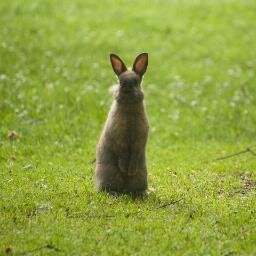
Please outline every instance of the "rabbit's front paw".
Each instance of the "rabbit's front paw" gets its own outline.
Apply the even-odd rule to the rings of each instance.
[[[129,163],[129,159],[127,155],[123,155],[118,159],[118,163],[119,169],[122,171],[120,172],[126,173],[128,168]]]
[[[127,175],[128,173],[128,176],[132,176],[136,175],[138,168],[138,161],[131,161],[129,165],[128,171]]]

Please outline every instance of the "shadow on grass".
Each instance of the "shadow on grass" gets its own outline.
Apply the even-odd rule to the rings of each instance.
[[[118,193],[100,192],[100,206],[103,212],[95,212],[88,209],[85,211],[75,212],[71,210],[66,211],[66,217],[73,219],[79,218],[86,219],[99,219],[118,218],[122,217],[124,218],[133,217],[142,218],[146,217],[147,213],[157,211],[161,209],[175,205],[185,200],[183,196],[177,199],[161,200],[158,196],[153,193],[133,194],[135,193]],[[131,210],[128,206],[127,209],[124,207],[114,207],[109,208],[108,206],[114,203],[119,204],[126,204],[124,205],[131,204],[137,206],[136,210]]]

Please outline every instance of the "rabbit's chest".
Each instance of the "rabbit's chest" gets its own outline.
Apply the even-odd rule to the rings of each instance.
[[[133,116],[128,116],[128,117],[116,120],[116,121],[113,128],[113,134],[116,143],[121,145],[125,147],[132,143],[134,143],[140,138],[145,135],[145,126],[143,120],[135,115]]]

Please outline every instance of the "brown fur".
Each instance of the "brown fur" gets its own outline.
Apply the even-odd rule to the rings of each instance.
[[[128,70],[120,58],[113,54],[110,55],[111,63],[113,68],[119,79],[119,85],[117,90],[114,95],[114,102],[113,102],[97,147],[96,158],[96,168],[95,172],[96,184],[97,191],[105,190],[110,192],[133,193],[143,193],[147,188],[147,170],[145,152],[148,134],[148,121],[143,101],[144,96],[140,86],[142,77],[146,70],[148,61],[148,54],[142,53],[135,60],[132,70]]]

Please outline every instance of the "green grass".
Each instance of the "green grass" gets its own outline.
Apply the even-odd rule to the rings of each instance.
[[[13,1],[1,0],[0,5],[0,255],[10,254],[19,255],[256,255],[256,157],[249,152],[220,161],[214,159],[241,151],[250,146],[256,152],[256,86],[256,4],[255,0],[184,1],[143,0],[139,1],[85,1],[27,0]],[[118,53],[130,66],[137,54],[143,51],[149,52],[149,67],[144,80],[144,88],[151,129],[147,152],[150,194],[146,199],[133,199],[127,196],[115,198],[95,192],[93,178],[95,148],[112,99],[107,89],[116,81],[109,62],[109,52]],[[13,140],[9,137],[11,131],[15,131]]]

